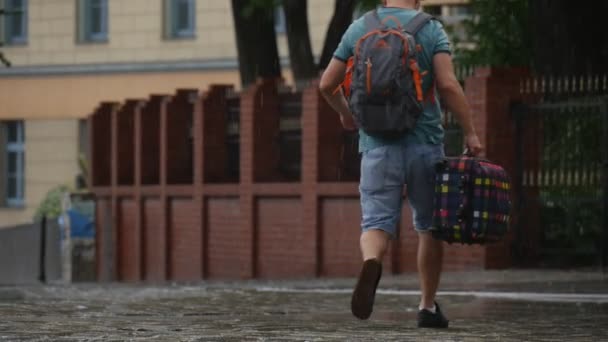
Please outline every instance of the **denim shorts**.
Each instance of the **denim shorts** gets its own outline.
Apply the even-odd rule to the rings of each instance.
[[[361,175],[359,188],[361,197],[362,219],[361,227],[364,232],[371,229],[379,229],[388,233],[392,239],[398,238],[399,234],[397,227],[401,216],[404,184],[406,186],[406,195],[413,213],[413,223],[415,230],[422,232],[430,230],[432,226],[434,207],[434,188],[436,171],[435,166],[444,156],[443,145],[421,144],[411,144],[388,145],[379,147],[363,152],[361,163]]]

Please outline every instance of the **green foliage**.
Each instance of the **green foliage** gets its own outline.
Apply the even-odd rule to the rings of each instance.
[[[517,66],[529,66],[531,62],[531,32],[529,22],[528,0],[502,0],[498,1],[484,0],[471,0],[471,4],[474,15],[474,19],[463,22],[470,41],[476,44],[475,50],[457,50],[458,61],[463,65]]]
[[[377,0],[358,0],[358,5],[360,8],[360,9],[364,11],[373,9],[374,8],[381,2]]]
[[[50,219],[54,219],[60,216],[62,211],[62,200],[64,193],[71,191],[68,186],[64,185],[60,185],[48,191],[45,197],[36,211],[35,216],[35,220],[40,220],[44,216]]]

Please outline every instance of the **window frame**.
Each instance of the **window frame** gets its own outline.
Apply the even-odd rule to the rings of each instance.
[[[197,25],[196,16],[196,0],[165,0],[165,11],[164,15],[165,21],[165,38],[170,40],[189,39],[196,38]],[[185,3],[189,12],[187,16],[188,21],[186,24],[187,28],[180,28],[179,14],[180,6]]]
[[[29,19],[28,13],[29,5],[28,0],[21,0],[21,8],[19,9],[12,4],[12,0],[3,0],[3,9],[7,11],[22,11],[21,16],[21,35],[15,35],[12,29],[14,21],[14,17],[10,15],[4,15],[3,39],[3,43],[8,46],[25,45],[28,43],[28,33]]]
[[[23,121],[17,120],[15,121],[8,121],[2,122],[2,126],[4,138],[3,142],[5,147],[3,153],[4,162],[3,171],[4,192],[3,196],[5,200],[5,206],[11,208],[19,208],[25,206],[25,126]],[[16,165],[14,174],[9,174],[9,169],[8,160],[11,153],[16,153]],[[9,141],[9,124],[13,123],[16,124],[16,141]],[[9,180],[12,176],[16,184],[16,197],[10,197],[9,190]]]
[[[109,41],[109,4],[108,0],[78,0],[78,36],[78,43],[104,43]],[[101,30],[97,32],[93,32],[92,22],[93,24],[93,11],[94,7],[98,7],[100,16],[99,20]],[[99,2],[94,5],[93,1]]]
[[[274,25],[275,33],[278,34],[286,34],[286,21],[284,7],[280,5],[274,8]]]

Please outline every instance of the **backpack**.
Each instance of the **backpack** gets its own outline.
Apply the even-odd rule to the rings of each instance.
[[[382,22],[376,10],[367,13],[364,17],[368,32],[357,41],[353,57],[347,64],[347,73],[343,87],[348,98],[351,110],[360,128],[369,135],[388,139],[397,138],[413,128],[422,112],[423,93],[422,88],[422,74],[419,68],[417,56],[422,49],[416,42],[415,35],[434,17],[421,11],[402,29],[397,18],[388,15]],[[395,30],[385,24],[389,19],[400,25]]]
[[[432,233],[435,238],[449,243],[458,242],[464,244],[482,244],[500,241],[507,234],[511,215],[510,184],[507,172],[500,166],[489,161],[464,155],[459,157],[447,158],[437,165],[435,198],[434,202],[435,208]]]

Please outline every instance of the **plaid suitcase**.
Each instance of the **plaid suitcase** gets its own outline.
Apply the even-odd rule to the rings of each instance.
[[[507,232],[510,219],[511,205],[509,192],[510,184],[508,176],[503,168],[486,160],[465,156],[448,158],[437,165],[435,202],[434,225],[433,236],[437,239],[446,241],[450,243],[457,242],[464,244],[481,244],[499,241]]]

